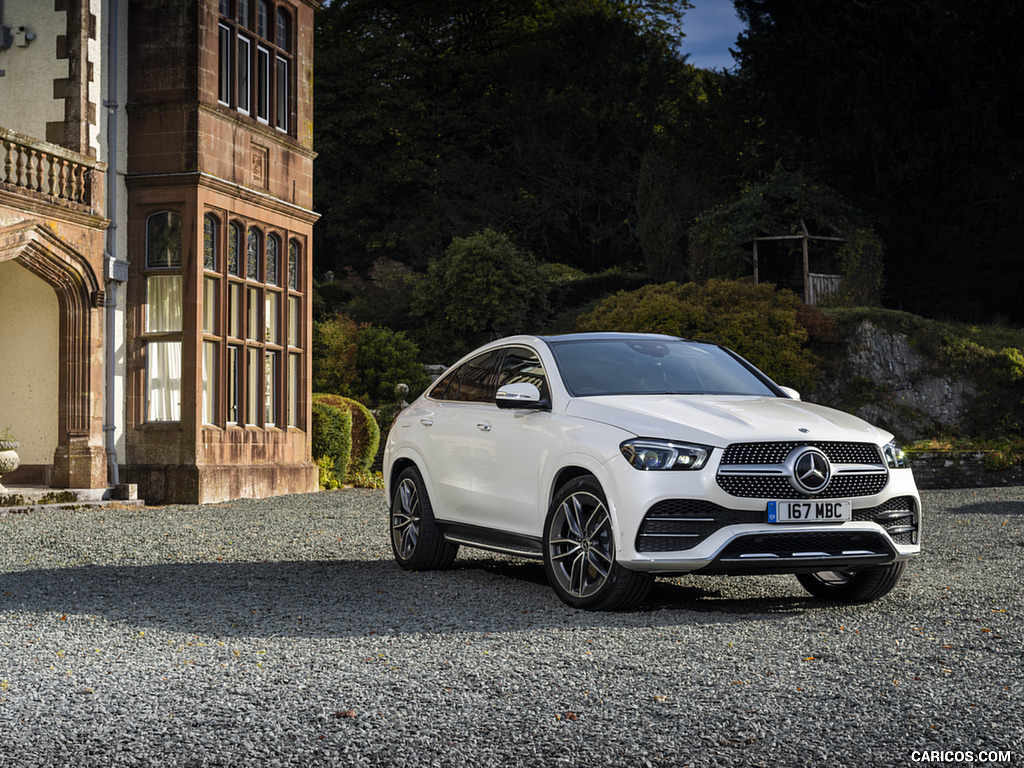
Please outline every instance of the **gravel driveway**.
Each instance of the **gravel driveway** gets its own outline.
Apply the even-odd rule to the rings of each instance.
[[[875,766],[941,764],[935,757],[995,757],[994,764],[1024,765],[1024,488],[926,492],[926,551],[891,595],[869,606],[839,606],[808,598],[792,577],[693,577],[660,581],[640,611],[612,615],[575,612],[553,597],[538,563],[465,550],[448,573],[405,573],[393,564],[385,533],[385,502],[380,491],[351,490],[209,506],[133,507],[0,515],[0,766],[517,766]]]

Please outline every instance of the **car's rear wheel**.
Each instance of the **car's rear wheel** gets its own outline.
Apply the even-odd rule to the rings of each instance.
[[[837,571],[826,571],[797,575],[797,579],[808,592],[816,597],[841,602],[855,603],[870,602],[881,598],[893,589],[901,578],[906,566],[905,560],[895,563],[853,572]]]
[[[440,531],[434,518],[431,504],[419,471],[414,467],[408,467],[398,476],[391,502],[390,519],[391,542],[395,560],[404,568],[410,570],[428,570],[449,567],[458,553],[458,545],[448,542]]]
[[[604,493],[595,477],[585,476],[569,482],[559,489],[549,510],[544,531],[544,564],[548,581],[561,600],[574,607],[591,610],[620,610],[634,606],[644,598],[650,589],[653,579],[650,575],[628,570],[615,561],[615,544],[612,523]]]

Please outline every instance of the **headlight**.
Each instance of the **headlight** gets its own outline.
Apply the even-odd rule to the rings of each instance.
[[[897,444],[894,440],[885,445],[882,450],[887,466],[892,469],[897,468],[905,468],[908,466],[905,453]]]
[[[674,442],[672,441],[640,438],[626,441],[619,446],[623,456],[638,470],[699,470],[704,466],[712,449],[707,446]]]

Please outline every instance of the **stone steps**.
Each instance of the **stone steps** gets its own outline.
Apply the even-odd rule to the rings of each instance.
[[[44,510],[50,508],[77,508],[100,507],[114,504],[144,506],[144,501],[138,499],[134,486],[120,486],[116,488],[84,489],[59,489],[37,486],[0,486],[0,513],[19,513]]]

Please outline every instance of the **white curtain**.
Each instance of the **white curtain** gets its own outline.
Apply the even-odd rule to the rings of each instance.
[[[202,408],[203,423],[208,424],[214,423],[214,415],[215,397],[217,382],[217,363],[218,343],[206,341],[203,345],[203,373]]]
[[[178,332],[182,330],[183,308],[182,275],[152,275],[147,278],[146,331],[151,333],[168,332]]]
[[[299,400],[300,391],[299,387],[301,366],[301,356],[297,354],[290,354],[288,357],[289,361],[288,382],[288,412],[287,425],[294,427],[299,426],[298,422]]]
[[[264,407],[264,415],[265,423],[269,425],[278,425],[277,410],[277,396],[278,392],[277,381],[277,370],[278,352],[267,351],[264,358],[265,366],[264,393],[265,402]]]
[[[182,364],[182,345],[180,341],[148,342],[146,346],[147,362],[147,421],[180,421],[181,416]]]

